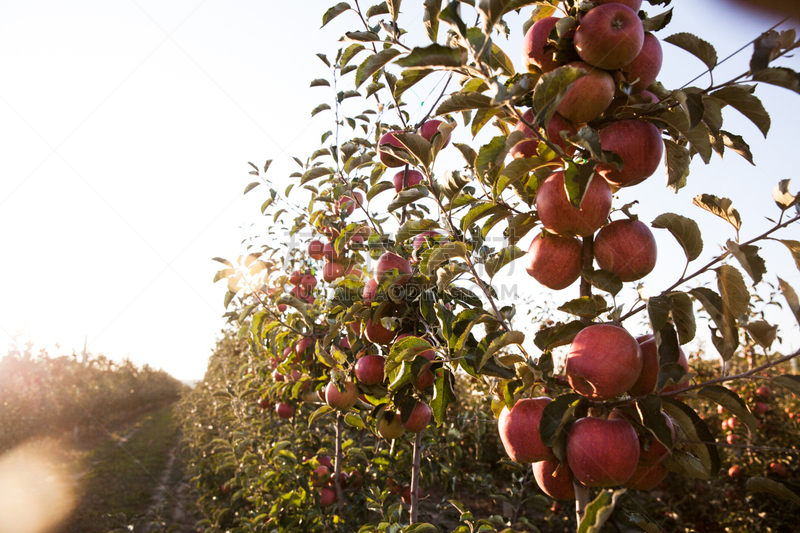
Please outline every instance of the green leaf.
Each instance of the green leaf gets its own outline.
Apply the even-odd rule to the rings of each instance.
[[[357,31],[355,32],[346,32],[344,36],[340,40],[344,41],[367,42],[372,42],[381,40],[379,36],[375,32],[369,31]]]
[[[724,345],[717,344],[718,340],[712,339],[715,343],[715,347],[718,349],[725,360],[730,359],[738,343],[738,336],[735,323],[735,319],[729,313],[725,314],[721,296],[712,290],[705,287],[698,287],[689,291],[689,293],[697,298],[718,328],[723,340],[727,343]]]
[[[752,165],[755,166],[750,148],[741,136],[733,134],[723,130],[720,130],[718,134],[714,139],[713,149],[721,156],[722,156],[725,147],[729,148],[741,156]]]
[[[766,350],[770,349],[777,337],[778,325],[770,325],[768,322],[761,320],[750,322],[742,327],[747,331],[754,340]]]
[[[779,240],[790,252],[795,262],[797,268],[800,270],[800,241],[782,239],[784,240]]]
[[[739,245],[734,241],[729,239],[725,245],[728,250],[739,262],[744,269],[753,280],[754,284],[759,283],[762,279],[764,274],[767,272],[765,262],[758,254],[759,247],[753,245]]]
[[[688,176],[690,171],[691,156],[688,148],[681,146],[669,139],[664,139],[666,158],[665,156],[667,180],[667,187],[676,193],[686,185]]]
[[[784,484],[776,481],[761,477],[753,477],[747,480],[746,490],[750,492],[765,492],[788,500],[799,506],[800,504],[800,496],[789,488]]]
[[[417,134],[409,133],[395,133],[394,136],[407,150],[411,154],[426,168],[430,166],[432,155],[432,148],[430,143],[423,137]]]
[[[365,50],[365,46],[357,43],[354,43],[346,48],[342,54],[339,63],[340,67],[343,68],[348,64],[351,59],[361,51]]]
[[[645,32],[655,32],[661,30],[669,24],[672,18],[672,13],[674,8],[670,8],[669,10],[656,16],[648,18],[642,21],[643,23],[643,28]],[[667,1],[662,3],[668,3]]]
[[[354,413],[349,413],[345,415],[344,420],[349,426],[362,430],[366,427],[362,418]]]
[[[789,179],[784,179],[779,182],[773,190],[773,198],[780,209],[784,211],[797,204],[798,197],[793,195],[789,192],[789,188],[791,180]]]
[[[683,32],[672,35],[662,40],[685,50],[699,59],[706,65],[709,70],[713,70],[717,63],[717,55],[713,46],[709,43],[692,34]]]
[[[231,276],[235,273],[234,269],[230,268],[226,269],[223,269],[217,272],[214,277],[213,282],[214,283],[218,282],[220,280],[225,279]]]
[[[494,196],[497,197],[504,191],[506,187],[520,180],[531,172],[546,165],[544,161],[535,157],[515,159],[505,166],[494,186]]]
[[[578,528],[576,533],[599,533],[605,523],[611,515],[616,505],[618,499],[627,492],[627,489],[620,489],[616,490],[604,490],[588,505],[584,511],[584,515]]]
[[[795,317],[800,325],[800,300],[792,287],[785,281],[778,277],[779,285],[782,293]]]
[[[401,0],[385,0],[390,14],[393,21],[396,21],[399,14],[400,6],[401,4]]]
[[[418,522],[418,523],[413,524],[403,530],[403,533],[438,533],[438,529],[431,524]]]
[[[800,376],[794,375],[783,375],[772,379],[771,383],[782,387],[791,392],[796,396],[800,397]]]
[[[535,335],[534,343],[541,351],[549,350],[556,347],[569,344],[572,340],[586,325],[579,320],[575,320],[564,324],[558,324],[541,330]]]
[[[707,194],[701,194],[693,198],[693,204],[706,210],[728,222],[738,231],[741,227],[741,219],[737,210],[732,207],[732,201],[727,198],[721,198]]]
[[[662,397],[662,409],[680,428],[686,436],[683,446],[686,455],[679,454],[677,449],[664,462],[665,466],[672,471],[680,472],[689,477],[704,479],[709,479],[719,472],[721,464],[717,449],[713,444],[703,444],[703,442],[714,443],[715,441],[706,424],[697,414],[697,413],[684,403],[669,397]],[[687,469],[693,464],[695,468]]]
[[[425,0],[423,3],[424,10],[423,17],[423,22],[427,34],[430,40],[435,43],[437,39],[439,23],[439,13],[441,10],[441,0]]]
[[[388,212],[393,212],[399,208],[419,200],[428,196],[428,189],[423,185],[417,185],[417,186],[406,189],[397,194],[387,208]]]
[[[438,67],[448,69],[453,69],[462,67],[462,50],[458,48],[452,48],[435,43],[425,47],[416,47],[407,55],[401,59],[395,62],[400,67],[413,69]]]
[[[310,87],[314,87],[325,86],[330,87],[330,83],[328,80],[324,79],[315,79],[310,83]]]
[[[250,191],[261,184],[260,182],[250,182],[252,183],[248,184],[244,190],[243,195],[245,195]]]
[[[542,0],[481,0],[478,5],[477,10],[482,15],[484,20],[483,28],[487,34],[491,32],[495,25],[499,23],[503,15],[513,10],[517,10],[526,6],[540,4]]]
[[[699,390],[698,395],[706,398],[722,406],[743,422],[747,427],[751,434],[756,435],[758,428],[758,421],[748,408],[745,402],[736,393],[725,387],[714,385],[709,385]]]
[[[781,87],[795,92],[800,94],[800,77],[798,73],[788,68],[767,68],[753,73],[752,80]]]
[[[321,112],[325,110],[329,110],[331,109],[330,105],[324,103],[319,105],[311,111],[311,115],[312,117]]]
[[[321,167],[315,167],[308,171],[302,176],[301,181],[301,185],[313,180],[326,176],[333,174],[333,169],[329,168]]]
[[[695,221],[686,217],[672,213],[665,213],[657,217],[651,224],[653,228],[667,229],[676,239],[683,249],[689,262],[699,258],[703,248],[703,243],[701,233],[699,227]]]
[[[328,9],[323,16],[322,23],[322,28],[326,25],[332,20],[344,12],[351,9],[350,5],[345,2],[341,2]]]
[[[545,445],[553,447],[557,440],[566,436],[567,428],[575,421],[574,412],[582,398],[579,394],[569,393],[560,396],[547,404],[542,414],[540,425],[540,432],[541,438]]]
[[[334,411],[333,407],[327,405],[323,405],[323,406],[319,408],[311,414],[308,420],[308,426],[311,427],[314,422],[328,414]]]
[[[390,182],[385,181],[381,181],[370,188],[368,192],[366,197],[367,201],[370,201],[376,196],[382,192],[389,190],[394,190],[394,184]]]
[[[386,1],[379,4],[372,6],[368,9],[366,14],[367,18],[371,18],[371,17],[383,14],[390,14],[389,8]]]
[[[443,262],[448,262],[455,258],[465,258],[468,254],[465,244],[461,242],[448,242],[432,249],[423,255],[423,259],[420,263],[420,269],[423,275],[430,277],[434,273],[436,268]]]
[[[560,306],[557,310],[586,318],[595,318],[609,309],[606,300],[600,295],[594,295],[590,296],[586,296],[571,300]]]
[[[669,294],[673,304],[671,313],[673,320],[679,339],[681,346],[693,340],[696,334],[696,323],[692,300],[688,294],[681,292]]]
[[[369,78],[402,52],[394,48],[387,48],[365,59],[357,69],[355,80],[355,87],[357,88],[365,82]]]
[[[747,312],[750,299],[750,295],[741,273],[735,267],[728,265],[722,265],[716,269],[718,289],[722,298],[723,312],[728,312],[735,317],[737,317]]]
[[[768,114],[760,100],[752,94],[752,88],[740,86],[728,86],[713,92],[709,96],[720,100],[734,108],[741,113],[755,124],[766,138],[771,122]]]
[[[603,270],[594,270],[590,271],[581,271],[581,277],[589,281],[592,286],[598,289],[610,293],[613,297],[622,289],[623,283],[616,274]]]
[[[467,110],[488,108],[492,107],[492,101],[490,97],[477,92],[468,92],[464,93],[453,93],[445,97],[436,110],[436,115],[443,115]]]
[[[632,523],[636,525],[640,528],[647,533],[661,533],[661,528],[655,523],[651,521],[646,517],[639,513],[631,512],[625,509],[627,519]]]
[[[402,78],[396,82],[393,92],[394,97],[399,99],[404,92],[424,78],[429,74],[435,71],[432,69],[407,69],[402,72]]]
[[[496,205],[490,202],[481,202],[473,205],[461,220],[460,225],[462,231],[465,232],[476,222],[481,219],[506,209],[504,206]]]
[[[434,394],[430,404],[437,426],[441,426],[445,419],[447,407],[458,400],[454,390],[453,377],[450,371],[444,368],[435,369]]]
[[[513,245],[502,249],[488,258],[485,263],[485,269],[488,276],[492,278],[504,267],[514,261],[526,255],[526,252],[515,245]]]
[[[440,227],[436,221],[427,219],[423,219],[421,220],[409,220],[400,226],[395,236],[395,242],[399,244],[422,233]]]
[[[483,367],[498,351],[507,346],[515,344],[520,345],[524,342],[525,337],[524,333],[517,331],[505,331],[507,332],[500,333],[491,341],[481,356],[476,367],[476,371],[480,371]]]

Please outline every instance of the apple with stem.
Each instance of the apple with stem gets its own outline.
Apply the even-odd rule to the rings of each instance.
[[[557,500],[574,500],[575,496],[572,473],[566,463],[562,464],[556,459],[548,459],[534,463],[533,462],[532,469],[536,482],[542,491],[549,496]]]
[[[616,70],[632,62],[640,52],[644,43],[644,30],[642,22],[637,13],[627,6],[619,3],[611,3],[597,6],[584,15],[575,33],[574,40],[575,49],[582,60],[588,64],[606,70]]]

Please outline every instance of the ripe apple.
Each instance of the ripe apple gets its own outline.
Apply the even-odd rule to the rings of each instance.
[[[334,489],[329,487],[323,487],[320,491],[320,503],[321,507],[327,507],[337,502],[338,498]]]
[[[272,405],[269,399],[267,398],[262,398],[259,402],[258,404],[260,408],[265,409],[269,409]]]
[[[296,411],[296,407],[292,405],[283,402],[279,402],[276,406],[276,411],[279,417],[283,419],[288,419],[293,417]]]
[[[791,472],[786,464],[778,462],[772,462],[769,466],[770,470],[774,473],[781,477],[787,478],[791,476]]]
[[[344,268],[342,264],[334,261],[329,262],[325,262],[323,266],[323,280],[329,283],[335,280],[344,276]]]
[[[544,444],[541,438],[539,427],[544,409],[552,400],[546,397],[541,397],[530,399],[522,399],[517,401],[510,411],[506,405],[502,410],[498,422],[498,430],[507,455],[513,460],[519,462],[536,462],[555,458],[551,449]]]
[[[376,344],[389,344],[396,338],[396,332],[385,328],[379,321],[375,322],[371,319],[369,319],[364,328],[364,334],[369,341]]]
[[[764,402],[756,402],[752,410],[754,414],[763,414],[767,413],[770,409],[770,405]]]
[[[400,413],[394,413],[394,417],[389,421],[384,412],[384,416],[380,420],[378,424],[378,432],[384,439],[391,440],[396,439],[403,435],[405,431],[405,429],[401,423]]]
[[[613,100],[616,88],[613,77],[604,70],[595,68],[583,62],[574,62],[569,65],[580,69],[587,74],[573,82],[572,88],[568,90],[557,107],[557,111],[566,119],[578,124],[586,123],[600,116],[609,106]]]
[[[595,4],[600,4],[619,3],[625,5],[635,12],[638,13],[641,7],[642,0],[593,0]]]
[[[439,132],[439,125],[443,123],[443,121],[434,119],[426,121],[420,128],[419,131],[419,135],[426,139],[428,142],[432,142],[433,136]],[[442,148],[446,147],[450,141],[450,135],[449,133],[443,144]]]
[[[355,383],[351,382],[344,382],[343,384],[346,390],[343,392],[339,390],[336,383],[330,381],[325,390],[325,400],[328,405],[340,411],[346,411],[354,406],[358,399],[358,389]]]
[[[642,23],[636,12],[629,7],[618,3],[611,3],[597,6],[584,15],[575,33],[574,41],[575,49],[582,60],[590,65],[607,70],[615,70],[631,63],[641,51],[644,41],[644,31]]]
[[[311,274],[306,274],[301,278],[300,285],[307,293],[310,293],[316,286],[318,282],[316,277]]]
[[[575,154],[576,147],[568,143],[561,138],[560,131],[567,131],[569,136],[575,135],[578,130],[577,126],[557,113],[555,113],[549,122],[547,128],[547,136],[550,141],[560,147],[564,152],[566,156],[571,157]],[[533,131],[523,121],[519,121],[515,127],[515,131],[521,131],[528,140],[523,141],[515,145],[510,151],[512,157],[516,158],[533,157],[538,155],[537,149],[539,144]],[[533,112],[529,109],[523,115],[523,119],[532,124],[534,120]]]
[[[298,271],[294,271],[291,275],[289,279],[290,283],[295,286],[299,285],[300,281],[302,278],[302,274]]]
[[[306,352],[311,348],[311,356],[314,352],[315,339],[312,337],[305,336],[298,341],[295,347],[295,351],[298,357],[301,358],[310,355]]]
[[[580,275],[582,246],[580,240],[574,237],[561,237],[543,231],[539,236],[535,237],[528,250],[526,258],[526,272],[544,286],[554,290],[561,290],[573,284]]]
[[[323,255],[326,261],[336,261],[339,259],[339,255],[336,251],[332,243],[325,243],[323,246]]]
[[[322,465],[328,467],[329,471],[333,471],[334,467],[332,462],[330,456],[326,455],[322,455],[317,457],[318,462]]]
[[[312,476],[312,481],[314,485],[324,485],[330,483],[331,475],[330,470],[326,465],[321,465],[315,469]]]
[[[272,377],[275,382],[281,382],[285,381],[285,376],[276,369],[272,371]]]
[[[414,407],[407,421],[402,425],[405,430],[414,433],[418,433],[425,429],[429,423],[432,415],[432,412],[430,408],[427,404],[421,402],[417,402]]]
[[[743,471],[740,466],[736,465],[733,466],[732,466],[728,469],[728,473],[729,477],[733,478],[737,478],[742,476],[743,475]]]
[[[354,276],[361,280],[364,274],[362,268],[357,264],[353,264],[344,272],[344,276]]]
[[[411,487],[407,485],[401,489],[401,501],[405,504],[407,505],[411,505]]]
[[[436,243],[442,244],[450,241],[445,236],[435,231],[426,231],[415,236],[412,242],[412,255],[411,262],[414,263],[418,262],[421,258],[419,251],[426,242],[428,237],[431,237]]]
[[[282,313],[286,311],[287,307],[287,305],[285,304],[279,304],[277,307],[279,313]]]
[[[323,255],[324,244],[319,240],[315,239],[310,242],[308,246],[308,254],[312,259],[317,260],[322,259]]]
[[[768,399],[771,395],[771,389],[767,386],[761,386],[756,389],[756,394],[762,398]]]
[[[377,261],[375,278],[380,279],[383,274],[391,271],[396,268],[400,274],[408,274],[397,277],[394,281],[394,285],[405,285],[411,278],[412,268],[409,262],[402,257],[392,252],[386,252]]]
[[[585,328],[577,334],[570,345],[567,357],[566,372],[570,385],[580,394],[595,400],[606,400],[614,398],[628,391],[638,379],[642,369],[642,353],[638,342],[623,328],[609,324],[595,324]]]
[[[355,375],[359,382],[365,385],[375,385],[381,383],[384,379],[384,375],[385,357],[378,355],[365,355],[358,359],[355,366]]]
[[[555,69],[560,64],[554,59],[555,51],[554,47],[548,47],[549,36],[559,18],[554,17],[546,17],[533,24],[528,30],[524,38],[522,48],[522,58],[523,64],[526,70],[530,70],[530,66],[534,66],[544,73]]]
[[[536,208],[543,226],[548,232],[563,236],[579,236],[584,237],[594,234],[607,220],[612,205],[612,194],[611,189],[607,182],[594,173],[586,191],[579,210],[570,203],[566,189],[563,170],[550,175],[540,186],[536,195]]]
[[[638,184],[652,175],[660,166],[664,148],[664,143],[659,129],[649,121],[632,120],[619,120],[604,128],[600,132],[602,149],[614,152],[620,156],[624,164],[623,169],[619,170],[606,163],[598,163],[596,169],[598,173],[611,183],[620,187],[626,187]]]
[[[567,461],[574,478],[588,487],[611,487],[624,484],[630,479],[636,470],[639,459],[639,441],[635,430],[628,420],[622,419],[607,420],[593,417],[581,418],[571,426],[567,438]]]
[[[408,172],[404,171],[398,172],[392,179],[396,192],[398,193],[407,188],[413,187],[423,182],[424,178],[423,174],[415,170],[408,170]],[[405,187],[403,184],[405,177]]]
[[[362,295],[363,299],[367,303],[371,303],[376,298],[377,294],[377,287],[380,281],[376,278],[371,278],[365,283]]]
[[[643,45],[641,50],[634,60],[620,69],[625,75],[628,83],[632,85],[632,93],[635,94],[647,89],[656,79],[660,71],[663,60],[663,53],[659,40],[651,33],[645,33]]]
[[[615,274],[624,282],[639,280],[651,272],[655,266],[657,257],[657,249],[655,239],[649,228],[643,222],[636,220],[624,219],[611,222],[600,230],[595,237],[594,244],[594,255],[599,267]]]
[[[386,167],[393,168],[404,166],[406,162],[379,148],[379,156],[380,160]],[[379,146],[382,145],[387,144],[400,148],[405,149],[401,142],[395,138],[394,133],[404,133],[398,130],[384,134],[379,141]]]
[[[631,477],[623,486],[627,488],[639,490],[651,490],[657,486],[665,479],[669,472],[667,468],[662,463],[652,464],[647,464],[640,461]]]
[[[642,353],[642,370],[640,375],[636,382],[629,390],[629,394],[634,397],[641,396],[655,392],[659,368],[658,361],[657,345],[654,336],[650,334],[638,337],[636,339],[640,346]],[[679,358],[678,362],[688,373],[689,369],[687,360],[684,351],[679,346]],[[679,389],[683,386],[678,384],[673,384],[664,388],[664,392],[668,392]]]
[[[557,500],[571,500],[575,499],[573,480],[572,474],[567,464],[562,464],[555,477],[553,474],[560,465],[557,459],[549,459],[533,463],[532,470],[536,481],[541,490],[549,496]]]
[[[334,205],[334,214],[344,213],[346,217],[351,215],[357,205],[363,205],[363,197],[361,193],[355,190],[354,192],[345,194],[339,197]]]
[[[432,386],[435,380],[435,377],[433,373],[429,368],[424,368],[418,375],[413,384],[418,390],[423,391],[427,389]]]
[[[728,444],[734,445],[738,443],[740,439],[741,438],[737,435],[733,434],[730,434],[726,436],[726,440]]]

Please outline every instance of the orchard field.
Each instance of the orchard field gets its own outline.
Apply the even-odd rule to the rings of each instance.
[[[213,281],[228,284],[224,300],[229,325],[202,383],[182,402],[186,443],[206,531],[792,531],[800,497],[796,480],[798,376],[792,342],[800,315],[797,295],[781,271],[800,267],[800,242],[795,240],[800,211],[788,178],[751,189],[774,200],[766,228],[753,233],[722,188],[693,196],[694,213],[660,212],[658,195],[635,193],[656,172],[667,176],[661,195],[681,195],[693,168],[719,157],[754,159],[746,139],[722,124],[733,112],[744,116],[766,137],[772,121],[757,93],[765,84],[780,87],[788,100],[800,92],[797,73],[780,64],[798,45],[795,30],[775,26],[745,47],[752,51],[737,76],[715,75],[722,60],[701,34],[667,32],[673,13],[668,1],[518,1],[444,2],[427,0],[422,21],[402,18],[404,2],[341,2],[324,11],[321,24],[348,24],[338,49],[317,54],[331,74],[309,82],[325,95],[310,114],[329,117],[330,129],[291,175],[272,176],[270,164],[251,164],[254,180],[243,192],[264,197],[261,210],[270,228],[236,259],[216,258],[223,266]],[[705,73],[679,89],[658,82],[666,45],[685,50]],[[552,291],[552,299],[511,299],[503,290],[514,265],[530,282]],[[698,216],[706,211],[729,226],[722,242],[709,241]],[[416,89],[436,100],[427,115],[414,114],[403,99]],[[524,33],[521,71],[502,46],[510,32]],[[644,278],[666,260],[671,280],[659,293]],[[781,246],[795,261],[766,261],[765,249]],[[658,256],[663,237],[672,238],[679,255]]]

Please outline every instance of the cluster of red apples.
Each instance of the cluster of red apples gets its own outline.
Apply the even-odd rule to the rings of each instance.
[[[565,461],[559,462],[552,449],[544,444],[540,432],[540,425],[545,407],[552,401],[547,397],[518,400],[512,409],[504,408],[499,419],[499,432],[507,454],[515,461],[534,463],[533,470],[537,482],[545,493],[556,499],[566,500],[575,498],[573,483],[578,482],[588,487],[607,487],[622,486],[643,490],[653,489],[669,473],[663,463],[671,451],[640,424],[633,405],[622,405],[601,416],[589,416],[578,420],[571,425],[567,435]],[[658,374],[658,356],[656,342],[652,334],[634,338],[623,328],[609,324],[595,324],[584,328],[572,341],[567,356],[566,374],[570,384],[576,392],[593,401],[603,401],[628,396],[636,397],[655,392]],[[681,349],[679,363],[688,371],[687,359]],[[667,425],[675,436],[673,421],[662,411]],[[681,385],[673,384],[663,388],[667,392],[677,390]]]
[[[602,150],[616,153],[622,162],[622,168],[598,160],[579,209],[570,204],[562,171],[555,172],[542,183],[536,195],[536,208],[545,231],[529,247],[526,269],[528,273],[543,285],[554,290],[565,289],[579,278],[582,265],[580,239],[594,235],[594,258],[600,268],[616,275],[623,282],[639,280],[654,269],[657,254],[655,241],[648,227],[638,220],[618,220],[606,224],[611,208],[613,190],[638,184],[652,175],[660,165],[664,148],[661,132],[652,122],[636,118],[624,111],[627,102],[657,103],[659,98],[645,89],[656,80],[661,67],[662,53],[658,38],[645,32],[638,12],[642,0],[597,1],[595,7],[579,16],[576,29],[553,41],[558,18],[548,17],[537,21],[526,34],[523,49],[523,60],[529,69],[548,72],[566,64],[584,71],[586,75],[576,80],[559,104],[555,113],[545,129],[547,138],[562,149],[565,157],[572,157],[577,149],[563,138],[576,134],[586,124],[598,127]],[[537,156],[539,140],[531,139],[518,144],[511,150],[515,158]],[[530,138],[536,135],[521,120],[516,128]],[[559,59],[576,54],[581,61],[566,63]],[[529,109],[522,117],[530,124],[534,119],[533,112]]]

